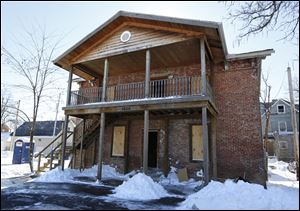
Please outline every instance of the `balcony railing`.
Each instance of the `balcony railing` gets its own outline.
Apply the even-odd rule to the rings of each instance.
[[[150,90],[149,97],[152,98],[179,97],[180,96],[190,96],[201,95],[201,79],[198,75],[194,77],[185,77],[150,81]],[[108,86],[105,101],[109,102],[118,101],[145,99],[145,82],[137,82],[135,83],[121,84],[112,86]],[[89,88],[83,88],[77,91],[71,91],[71,105],[76,105],[90,103],[101,102],[102,91],[102,87],[93,87]],[[212,91],[210,86],[207,81],[207,95],[212,97]]]

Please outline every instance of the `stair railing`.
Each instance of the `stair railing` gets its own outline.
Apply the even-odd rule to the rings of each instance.
[[[37,171],[40,171],[40,166],[42,153],[46,150],[55,142],[62,136],[62,133],[61,133],[52,141],[42,150],[33,157],[37,158],[38,156],[38,167]],[[59,144],[52,150],[50,151],[56,150],[58,147],[59,146],[63,143],[61,141],[60,144]],[[72,131],[68,131],[68,133],[71,133],[66,137],[69,138],[73,133]],[[45,157],[46,159],[51,153],[51,152]]]

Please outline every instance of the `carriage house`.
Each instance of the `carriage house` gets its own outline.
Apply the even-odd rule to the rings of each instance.
[[[67,122],[70,116],[83,119],[75,128],[74,136],[72,168],[86,168],[98,164],[100,170],[102,163],[114,165],[122,172],[140,169],[146,173],[153,168],[157,168],[168,174],[169,167],[186,168],[189,177],[197,178],[197,172],[203,170],[206,184],[212,178],[231,178],[242,177],[249,181],[264,184],[266,179],[265,158],[262,140],[259,97],[260,89],[261,61],[275,51],[270,49],[239,54],[228,54],[222,24],[214,22],[183,19],[126,12],[121,11],[92,32],[56,59],[53,63],[69,72],[69,78],[67,104],[64,108]],[[83,78],[79,90],[71,91],[73,75]],[[101,171],[98,171],[97,179],[101,179]]]

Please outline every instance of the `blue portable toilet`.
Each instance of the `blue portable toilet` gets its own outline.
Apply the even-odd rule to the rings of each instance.
[[[14,148],[13,157],[12,164],[21,164],[22,156],[24,141],[19,139],[15,141]]]
[[[23,143],[22,156],[21,163],[29,163],[29,154],[30,146],[30,142],[25,142]],[[34,151],[34,143],[32,143],[33,153]]]

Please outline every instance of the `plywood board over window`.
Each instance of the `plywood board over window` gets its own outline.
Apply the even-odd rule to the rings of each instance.
[[[125,139],[125,126],[115,126],[113,132],[113,141],[112,152],[112,156],[124,157]]]
[[[194,161],[202,161],[203,159],[203,148],[202,129],[202,125],[192,125],[192,159]]]

